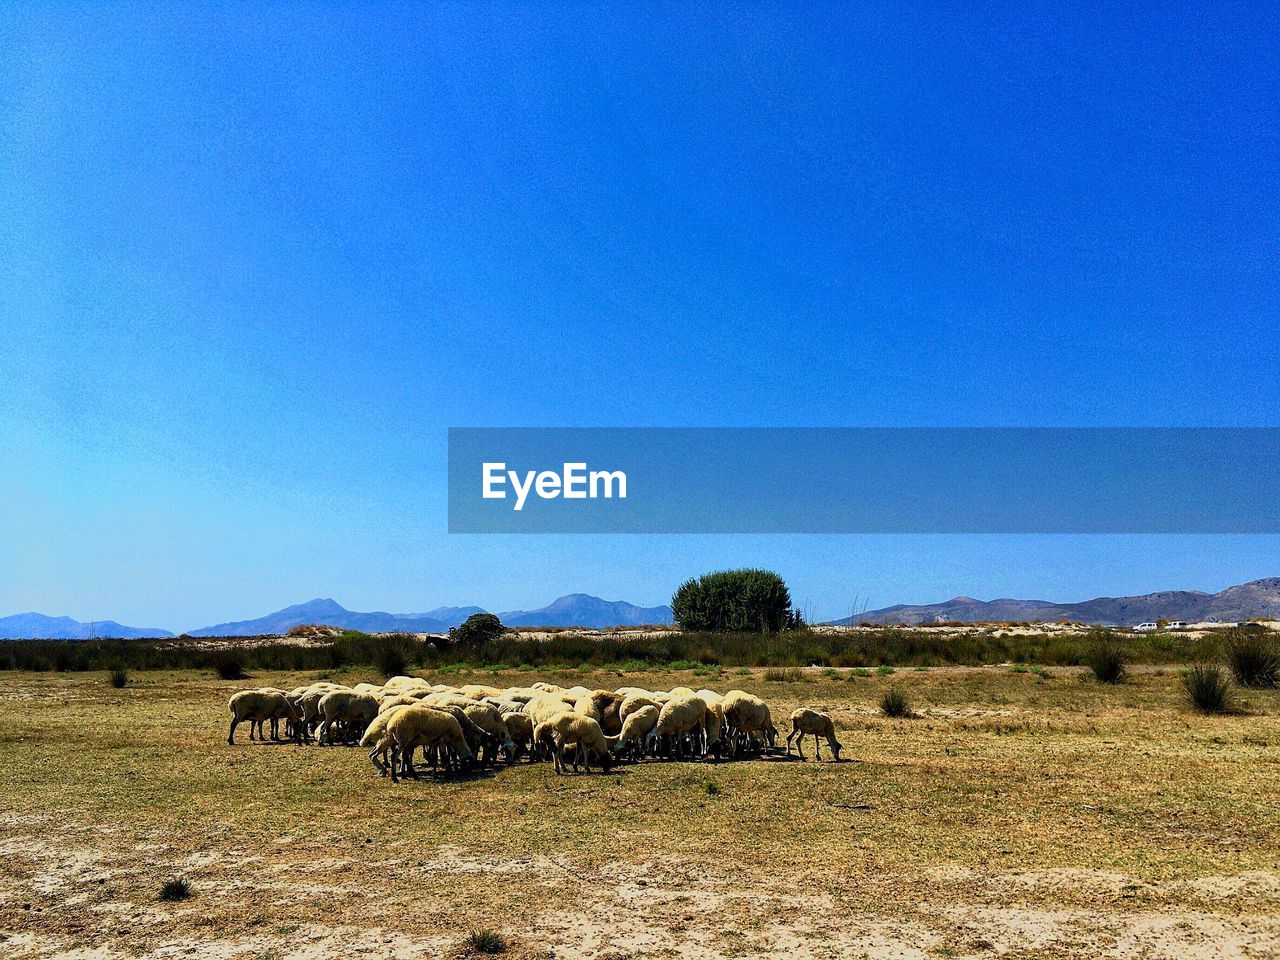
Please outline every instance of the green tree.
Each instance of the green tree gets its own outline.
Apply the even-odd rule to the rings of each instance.
[[[489,613],[479,613],[471,616],[459,626],[450,629],[449,637],[452,644],[464,646],[478,646],[498,638],[504,632],[505,628],[497,616]]]
[[[796,625],[799,619],[793,611],[789,591],[784,581],[775,573],[760,569],[748,568],[736,570],[713,572],[685,582],[677,590],[672,601],[673,616],[682,629],[714,631],[752,631],[773,632]]]

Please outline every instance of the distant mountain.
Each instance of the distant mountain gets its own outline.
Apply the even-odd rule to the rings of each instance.
[[[598,628],[622,626],[670,624],[674,618],[670,606],[641,607],[622,601],[610,601],[584,594],[570,594],[559,598],[543,608],[524,611],[511,611],[499,614],[500,621],[509,626],[572,626]]]
[[[1076,603],[1058,603],[1040,600],[999,599],[984,601],[962,596],[934,604],[890,606],[833,622],[842,625],[859,622],[916,624],[943,621],[1003,621],[1066,620],[1103,625],[1130,626],[1144,621],[1169,620],[1235,622],[1255,617],[1280,617],[1280,578],[1267,578],[1227,588],[1216,594],[1193,591],[1166,591],[1130,597],[1103,597]]]
[[[279,635],[294,627],[307,624],[324,625],[373,633],[403,632],[412,633],[442,633],[474,614],[487,612],[479,606],[441,607],[426,613],[397,614],[384,612],[361,613],[347,610],[332,599],[323,598],[292,606],[256,619],[217,624],[189,632],[194,637]],[[619,601],[607,601],[583,594],[574,594],[560,598],[546,607],[536,610],[504,613],[499,615],[504,624],[524,626],[571,626],[594,627],[664,623],[671,623],[672,615],[669,606],[646,608]]]
[[[323,598],[291,606],[256,619],[223,623],[189,631],[190,635],[197,637],[276,635],[285,633],[294,627],[309,624],[324,625],[373,633],[399,632],[414,633],[444,633],[452,624],[427,615],[378,612],[361,613],[347,610],[332,599]]]
[[[71,639],[78,640],[102,637],[131,639],[173,637],[172,633],[161,629],[129,627],[110,620],[102,621],[80,622],[68,617],[51,617],[39,613],[29,612],[0,618],[0,638],[25,639]]]

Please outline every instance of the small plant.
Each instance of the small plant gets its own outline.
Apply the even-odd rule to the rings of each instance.
[[[507,950],[507,942],[501,934],[492,930],[487,929],[470,932],[463,945],[468,953],[492,955],[503,953]]]
[[[883,664],[878,667],[876,671],[879,675],[884,676],[892,675],[895,671],[894,667],[887,664]]]
[[[880,703],[881,710],[886,716],[894,718],[906,718],[912,716],[912,712],[909,700],[901,689],[894,687],[887,691],[882,697]]]
[[[788,668],[770,668],[765,670],[763,676],[763,680],[774,682],[791,682],[789,683],[802,682],[804,679],[804,673],[802,669],[797,667],[790,667]]]
[[[872,675],[872,672],[867,668],[863,667],[859,667],[852,670],[849,675],[849,679],[852,679],[862,677],[868,677]]]
[[[1233,629],[1225,635],[1224,650],[1228,664],[1237,682],[1242,686],[1260,688],[1275,688],[1280,680],[1280,651],[1274,638],[1267,633]]]
[[[108,674],[108,678],[110,685],[114,688],[119,689],[123,688],[128,684],[129,678],[129,673],[127,668],[123,666],[118,666],[111,669]]]
[[[1211,714],[1225,714],[1235,712],[1236,707],[1230,679],[1226,671],[1215,664],[1200,664],[1186,672],[1183,677],[1184,692],[1191,706],[1202,713]]]
[[[1124,680],[1127,661],[1127,654],[1121,643],[1108,631],[1097,634],[1088,649],[1085,658],[1085,662],[1097,680],[1103,683],[1116,684]]]
[[[244,657],[242,651],[232,648],[216,652],[212,658],[212,667],[223,680],[237,680],[245,678],[244,663]]]
[[[1016,664],[1009,669],[1011,673],[1021,674],[1029,672],[1029,668],[1023,664]]]
[[[708,781],[705,786],[706,792],[708,795],[713,796],[718,795],[721,791],[720,785],[713,781]]]
[[[827,668],[822,671],[824,677],[835,680],[841,679],[841,672],[833,668]]]
[[[168,880],[162,885],[159,895],[159,899],[166,902],[177,902],[191,898],[192,893],[190,885],[184,878],[179,877]]]

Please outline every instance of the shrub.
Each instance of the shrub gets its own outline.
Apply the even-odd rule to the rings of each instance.
[[[479,613],[471,616],[459,626],[450,629],[449,636],[451,644],[467,647],[477,647],[497,639],[503,634],[505,629],[498,617],[488,613]]]
[[[192,894],[189,883],[183,878],[175,878],[167,881],[163,884],[159,893],[159,899],[168,902],[176,902],[188,899]]]
[[[674,619],[684,630],[720,632],[744,631],[775,632],[798,625],[786,584],[777,574],[759,569],[748,568],[714,572],[684,582],[671,599]]]
[[[466,952],[493,955],[505,952],[507,948],[506,940],[501,934],[492,930],[487,929],[471,932],[466,939],[464,945]]]
[[[894,667],[886,664],[882,664],[877,669],[877,673],[882,676],[887,676],[893,674],[895,671]]]
[[[1202,664],[1194,667],[1183,675],[1184,692],[1190,705],[1198,711],[1209,714],[1224,714],[1234,712],[1236,708],[1230,679],[1226,671],[1217,665],[1211,664]]]
[[[1119,683],[1124,679],[1127,655],[1122,643],[1109,631],[1099,631],[1094,634],[1086,653],[1085,662],[1097,680],[1104,683],[1113,684]]]
[[[245,678],[244,661],[244,656],[242,652],[234,647],[214,653],[211,659],[213,668],[223,680],[237,680]]]
[[[802,682],[805,678],[804,671],[796,667],[788,668],[772,668],[764,670],[763,679],[767,681],[778,682]]]
[[[1237,682],[1246,687],[1274,688],[1280,680],[1280,651],[1275,640],[1269,633],[1232,629],[1225,635],[1224,650],[1228,663]]]
[[[880,703],[881,710],[886,716],[896,718],[906,718],[912,716],[912,711],[908,698],[902,690],[895,687],[887,691],[882,697]]]
[[[415,638],[404,634],[393,634],[377,637],[372,639],[372,664],[385,678],[404,674],[412,661],[419,657],[420,648]]]
[[[127,685],[129,678],[129,673],[126,667],[120,666],[111,668],[108,675],[109,684],[114,688],[123,688]]]

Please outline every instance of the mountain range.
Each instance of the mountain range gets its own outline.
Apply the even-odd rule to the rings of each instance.
[[[297,626],[315,624],[374,633],[400,632],[415,633],[442,633],[466,620],[471,615],[487,611],[477,606],[442,607],[422,613],[359,612],[347,610],[331,598],[320,598],[294,605],[254,619],[221,623],[188,631],[187,635],[195,637],[280,635]],[[597,628],[628,625],[671,624],[672,614],[670,606],[642,607],[622,601],[609,601],[585,594],[569,594],[540,609],[508,611],[497,614],[503,623],[512,626],[571,626]],[[0,618],[0,638],[53,639],[88,639],[93,637],[162,638],[175,636],[166,630],[127,627],[113,621],[79,622],[68,617],[52,618],[35,612]]]
[[[18,614],[0,618],[0,638],[57,639],[81,640],[99,637],[123,638],[128,639],[173,637],[173,633],[162,629],[129,627],[110,620],[102,621],[80,622],[68,617],[52,617],[32,612]]]
[[[1233,622],[1254,617],[1280,617],[1280,578],[1269,578],[1230,587],[1214,594],[1197,591],[1166,591],[1129,597],[1103,597],[1076,603],[1004,598],[986,601],[960,596],[940,603],[889,606],[833,622],[839,625],[862,622],[895,624],[902,623],[1062,620],[1105,625],[1127,626],[1158,619]],[[479,606],[442,607],[421,613],[351,612],[329,597],[287,607],[255,619],[220,623],[187,632],[193,637],[279,635],[294,627],[313,624],[372,632],[443,633],[475,613],[486,612]],[[641,607],[622,601],[609,601],[585,594],[568,594],[539,609],[501,612],[497,616],[509,626],[572,626],[594,628],[672,623],[670,606]],[[125,626],[110,620],[81,623],[69,617],[50,617],[34,612],[0,618],[0,638],[57,639],[83,640],[95,637],[162,638],[175,636],[169,630]]]
[[[946,621],[979,622],[1068,620],[1099,625],[1127,626],[1163,619],[1170,620],[1235,622],[1255,617],[1280,618],[1280,578],[1267,578],[1229,587],[1217,593],[1194,591],[1165,591],[1128,597],[1103,597],[1071,603],[1003,598],[985,601],[963,596],[932,604],[889,606],[832,622],[842,625],[854,623],[914,624]]]

